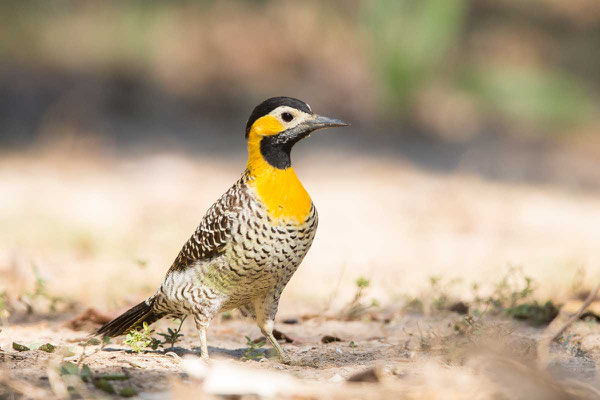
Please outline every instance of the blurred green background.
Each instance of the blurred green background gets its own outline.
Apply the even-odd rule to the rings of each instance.
[[[597,186],[598,180],[588,164],[565,176],[549,167],[557,152],[593,163],[600,151],[600,5],[599,0],[466,0],[196,1],[37,0],[0,2],[0,147],[11,150],[68,141],[73,146],[90,143],[128,152],[167,146],[197,153],[243,151],[243,127],[252,107],[267,96],[286,95],[301,98],[319,112],[349,120],[354,125],[347,135],[331,135],[318,139],[323,146],[357,148],[439,169],[469,168],[492,177],[516,179],[551,179],[581,186]],[[475,152],[481,156],[464,160]]]

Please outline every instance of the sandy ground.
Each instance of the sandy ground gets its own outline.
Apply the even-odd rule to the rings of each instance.
[[[258,340],[261,336],[257,328],[248,321],[236,318],[215,323],[210,330],[209,349],[212,359],[208,367],[200,360],[196,334],[189,323],[182,331],[185,335],[173,349],[134,353],[118,339],[99,350],[99,346],[89,346],[85,350],[89,356],[81,362],[89,366],[93,374],[122,374],[125,379],[111,382],[117,392],[123,388],[133,388],[141,398],[190,398],[190,388],[195,388],[196,395],[204,387],[209,394],[267,394],[274,391],[284,397],[333,398],[348,392],[358,397],[366,384],[371,398],[388,398],[400,394],[410,398],[496,398],[568,398],[595,398],[600,382],[597,377],[597,361],[600,355],[600,325],[583,322],[576,323],[569,331],[570,342],[552,346],[551,359],[543,370],[536,366],[538,342],[545,330],[501,318],[482,318],[478,328],[469,332],[457,332],[453,327],[465,317],[448,311],[431,317],[408,313],[398,313],[388,321],[342,321],[323,318],[300,319],[296,324],[278,323],[278,327],[294,341],[283,345],[295,361],[291,366],[284,365],[269,357],[268,346],[257,350],[257,361],[243,357],[248,349],[245,336]],[[65,361],[77,362],[84,350],[78,343],[87,340],[87,333],[66,328],[61,321],[45,321],[5,327],[0,340],[3,376],[14,382],[21,382],[21,388],[31,385],[52,398],[58,392],[48,370]],[[22,343],[50,343],[61,347],[52,354],[37,350],[17,352],[10,348],[13,340]],[[364,384],[347,383],[347,379],[369,370]],[[83,386],[90,397],[106,395],[89,383]],[[167,327],[177,327],[174,322],[165,321],[154,326],[159,331],[165,331]],[[247,375],[261,383],[258,389],[243,381]],[[67,357],[57,355],[61,348],[73,351],[74,355]],[[322,343],[323,336],[336,336],[340,341]],[[281,377],[292,379],[291,385],[279,385]],[[473,393],[476,397],[465,397],[460,394]],[[239,375],[240,382],[230,380]]]
[[[172,355],[163,351],[135,354],[119,338],[98,351],[99,345],[86,348],[93,353],[83,360],[95,374],[122,373],[127,379],[112,382],[115,388],[132,387],[141,397],[151,399],[243,394],[264,397],[317,398],[600,398],[596,366],[600,356],[600,329],[594,317],[576,323],[552,347],[550,359],[541,359],[537,348],[547,329],[512,320],[502,313],[467,316],[436,309],[439,298],[471,302],[491,294],[510,270],[532,279],[534,291],[527,300],[560,304],[595,286],[600,266],[600,192],[567,190],[550,184],[534,185],[489,181],[473,175],[428,173],[398,160],[334,154],[324,158],[317,154],[297,158],[295,166],[319,210],[320,226],[313,248],[284,292],[276,327],[295,340],[284,345],[296,362],[289,367],[272,360],[245,360],[246,337],[259,338],[259,331],[251,322],[236,317],[215,321],[210,330],[209,349],[214,360],[208,367],[199,364],[196,334],[187,323]],[[64,324],[88,306],[112,315],[150,295],[210,204],[239,176],[245,160],[198,159],[171,153],[154,153],[129,159],[107,155],[46,152],[8,155],[0,160],[0,298],[11,315],[0,315],[0,391],[36,398],[64,397],[70,385],[84,398],[105,395],[90,383],[74,383],[56,374],[56,365],[81,358],[81,343],[94,326],[76,332]],[[338,318],[358,290],[354,281],[361,276],[371,282],[360,302],[375,305],[353,322]],[[28,346],[49,342],[61,349],[52,355],[38,350],[19,352],[12,348],[13,341]],[[371,382],[345,383],[354,374],[372,370]],[[164,320],[155,327],[158,333],[176,325]],[[339,337],[340,342],[321,343],[324,335]],[[247,382],[260,382],[263,389],[252,388]],[[283,324],[288,317],[299,320],[297,324]],[[420,303],[417,312],[409,306]]]

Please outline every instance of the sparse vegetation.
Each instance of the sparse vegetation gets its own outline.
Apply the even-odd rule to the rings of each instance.
[[[182,318],[175,321],[180,321],[178,328],[175,330],[169,327],[167,330],[167,333],[159,332],[158,335],[163,337],[163,341],[162,344],[169,344],[171,349],[173,348],[175,344],[180,338],[184,336],[184,335],[180,333],[184,322],[187,317],[186,315]]]
[[[88,380],[92,377],[92,373],[88,365],[85,364],[80,367],[76,364],[72,362],[63,362],[60,367],[60,373],[62,376],[67,375],[80,377],[84,382],[88,382]]]
[[[456,332],[463,335],[469,335],[474,334],[476,335],[480,333],[483,327],[483,323],[481,321],[481,317],[475,317],[471,315],[466,315],[454,322],[453,327]]]
[[[55,351],[56,347],[50,343],[46,343],[38,347],[38,350],[43,351],[48,353],[52,353]]]
[[[559,311],[556,305],[552,301],[548,300],[544,304],[540,304],[536,301],[524,303],[506,309],[505,311],[507,315],[519,320],[525,320],[530,322],[535,325],[547,325],[557,316]]]
[[[151,349],[156,351],[161,344],[160,341],[152,336],[155,332],[154,329],[150,329],[147,323],[143,321],[143,324],[141,328],[131,330],[126,336],[124,343],[131,347],[132,351],[138,353],[145,352]]]
[[[246,336],[246,346],[248,347],[243,354],[243,358],[246,360],[250,360],[257,361],[264,358],[264,354],[260,349],[267,343],[264,341],[257,341],[259,342],[254,341],[248,336]]]
[[[157,332],[153,329],[150,329],[149,325],[144,321],[141,328],[133,329],[126,335],[124,343],[130,347],[133,352],[140,353],[150,350],[157,350],[158,348],[168,344],[171,350],[177,342],[185,335],[180,332],[186,317],[174,320],[179,322],[177,329],[167,328],[167,332]],[[153,336],[155,333],[163,338],[162,342]]]
[[[29,351],[30,349],[30,348],[24,345],[14,342],[12,344],[12,348],[15,350],[20,352],[25,351]]]
[[[65,362],[60,365],[60,375],[64,377],[74,377],[78,378],[85,383],[92,383],[94,387],[106,393],[115,394],[116,391],[111,381],[119,381],[128,380],[129,376],[122,374],[94,374],[87,364],[80,365],[70,362]],[[118,393],[124,397],[130,397],[136,394],[134,389],[130,387],[125,387]],[[79,385],[71,379],[65,383],[69,384],[68,389],[72,392],[76,390]]]
[[[430,311],[452,311],[461,314],[469,314],[455,326],[457,331],[464,331],[464,327],[473,327],[472,323],[486,314],[497,315],[503,314],[512,318],[529,322],[535,325],[544,325],[550,323],[558,314],[559,307],[550,299],[541,304],[533,298],[537,285],[532,278],[524,274],[522,268],[516,267],[510,267],[507,272],[498,283],[494,284],[490,294],[486,296],[481,294],[481,286],[478,282],[471,285],[473,295],[471,302],[464,299],[459,299],[449,293],[457,285],[462,282],[458,278],[445,282],[441,277],[429,277],[429,288],[419,297],[411,298],[406,301],[405,310],[413,312],[424,312],[424,304],[431,304]]]
[[[522,267],[510,267],[506,275],[502,278],[500,282],[496,284],[492,295],[485,301],[500,311],[513,308],[517,306],[523,301],[529,298],[534,292],[536,288],[532,278],[524,274]]]
[[[127,398],[129,397],[133,397],[137,395],[137,393],[134,388],[128,387],[124,387],[126,388],[122,388],[119,392],[119,396]]]
[[[33,264],[32,268],[32,272],[35,278],[34,289],[23,294],[19,300],[26,306],[28,314],[34,314],[35,312],[42,313],[48,312],[52,313],[56,313],[59,304],[67,304],[67,301],[63,297],[57,296],[49,292],[47,288],[47,283],[40,273],[37,266]]]
[[[5,325],[10,315],[9,304],[8,295],[5,291],[1,290],[0,291],[0,325]]]
[[[486,311],[494,314],[503,313],[508,316],[520,320],[527,321],[535,325],[545,325],[551,322],[558,314],[559,307],[554,304],[552,300],[548,300],[541,304],[536,300],[532,299],[537,288],[537,285],[533,279],[523,273],[523,269],[519,267],[510,267],[506,275],[495,286],[492,294],[486,298],[475,296],[474,302],[478,316]]]
[[[365,292],[369,287],[371,283],[370,280],[364,277],[360,277],[355,280],[356,290],[353,298],[341,311],[339,314],[340,319],[353,320],[359,319],[362,317],[369,311],[379,306],[377,299],[371,299],[371,301],[366,303],[364,301],[364,296]]]

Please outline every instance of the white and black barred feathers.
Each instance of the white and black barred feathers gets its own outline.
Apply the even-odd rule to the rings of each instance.
[[[185,244],[169,270],[169,272],[184,270],[187,267],[198,261],[209,259],[219,255],[231,239],[231,230],[233,223],[241,211],[241,207],[247,203],[248,196],[246,183],[248,180],[249,171],[245,171],[241,178],[214,203],[207,211],[198,227],[190,238]]]

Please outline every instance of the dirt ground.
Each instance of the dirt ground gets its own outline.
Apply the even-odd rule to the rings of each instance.
[[[542,341],[567,321],[596,283],[599,269],[600,193],[567,189],[561,186],[491,181],[465,173],[437,174],[421,170],[399,160],[332,155],[324,161],[318,156],[298,157],[296,168],[319,210],[320,226],[313,248],[283,294],[276,326],[292,340],[282,344],[295,361],[288,367],[271,358],[268,344],[253,351],[245,338],[261,339],[257,326],[235,313],[218,318],[209,328],[210,365],[199,360],[197,334],[187,321],[175,346],[135,354],[122,336],[105,345],[80,345],[98,325],[88,321],[76,330],[70,322],[89,307],[110,318],[154,292],[173,258],[212,201],[238,177],[244,160],[195,159],[179,154],[156,153],[130,159],[100,154],[66,157],[63,151],[7,155],[0,162],[0,399],[125,396],[134,394],[143,399],[233,398],[514,399],[600,399],[600,379],[596,371],[600,354],[600,311],[597,303],[547,348]],[[154,337],[178,326],[170,320],[153,325]],[[52,354],[36,349],[47,342],[57,347]],[[28,346],[31,350],[17,351],[12,343]],[[74,373],[66,363],[80,364]]]
[[[256,350],[254,359],[245,355],[248,350],[245,336],[258,340],[261,336],[257,328],[247,320],[235,318],[218,321],[210,328],[209,351],[213,361],[207,366],[200,360],[197,337],[191,324],[184,325],[182,338],[174,347],[139,353],[134,352],[118,338],[101,349],[99,345],[86,347],[82,365],[87,364],[95,376],[122,375],[122,380],[110,381],[117,394],[122,388],[133,388],[140,398],[189,398],[204,392],[209,399],[211,395],[244,395],[264,397],[323,398],[367,398],[436,398],[595,398],[598,393],[597,363],[600,358],[600,324],[580,321],[569,330],[570,343],[554,344],[546,368],[540,369],[537,346],[545,330],[503,318],[481,318],[475,330],[458,332],[454,326],[466,317],[449,311],[430,316],[402,312],[387,316],[385,320],[340,321],[319,317],[306,319],[287,317],[287,324],[279,321],[277,327],[294,342],[282,344],[294,360],[292,365],[283,365],[274,358],[269,359],[268,346]],[[12,392],[35,398],[59,398],[65,381],[52,376],[49,370],[67,361],[77,362],[85,350],[78,343],[88,340],[87,331],[76,331],[65,326],[64,320],[21,323],[3,328],[1,339],[3,384],[17,383]],[[34,350],[16,352],[11,346],[13,341],[24,344],[53,343],[57,348],[54,353]],[[108,396],[89,382],[76,391],[84,397]],[[154,327],[159,331],[177,327],[177,323],[165,321]],[[334,342],[323,343],[323,337],[336,337]],[[19,398],[8,395],[6,387],[2,398]],[[59,355],[66,350],[72,351],[73,355]],[[349,378],[363,383],[348,382]]]

